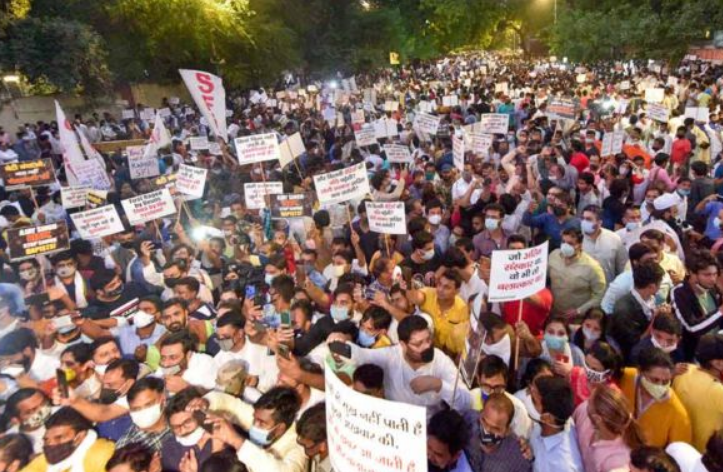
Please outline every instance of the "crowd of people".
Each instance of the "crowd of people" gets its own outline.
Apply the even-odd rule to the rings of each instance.
[[[723,68],[691,59],[672,65],[632,62],[581,65],[474,53],[377,71],[341,85],[341,79],[306,87],[296,83],[236,94],[228,100],[228,136],[214,136],[195,105],[164,100],[172,145],[157,152],[160,173],[171,176],[183,163],[208,169],[204,197],[181,203],[175,215],[134,226],[125,221],[122,232],[94,240],[80,238],[70,218],[59,189],[69,184],[56,122],[27,123],[13,136],[3,130],[0,142],[1,163],[51,158],[56,166],[56,185],[0,191],[0,401],[0,471],[59,472],[332,472],[333,468],[326,417],[325,376],[333,375],[363,395],[427,408],[427,467],[429,471],[723,472],[723,466],[723,120]],[[525,249],[545,242],[548,246],[546,288],[520,301],[490,302],[488,296],[493,251]],[[8,229],[64,221],[70,229],[69,250],[11,262],[7,255]],[[299,132],[306,152],[283,168],[278,161],[239,166],[233,139],[260,133],[276,133],[280,142]],[[321,205],[312,177],[365,162],[371,191],[365,199]],[[140,118],[140,105],[134,119],[76,115],[71,127],[89,142],[149,137],[153,122]],[[285,193],[304,194],[313,212],[292,220],[272,217],[268,195],[263,209],[251,208],[243,184],[281,181]],[[121,201],[157,189],[157,178],[131,179],[127,157],[120,151],[101,155],[111,184],[106,200],[124,215]],[[366,201],[404,202],[407,235],[378,234],[370,229]],[[484,114],[508,115],[508,133],[490,136],[490,148],[472,146]],[[393,123],[393,132],[372,145],[358,146],[359,112],[368,124],[385,117]],[[458,364],[468,353],[470,329],[483,339],[470,384],[459,379]],[[650,119],[648,89],[662,89],[668,121]],[[399,144],[410,149],[410,163],[389,163],[384,144]],[[423,131],[415,123],[421,108],[440,119],[436,136]],[[574,118],[560,116],[547,107],[556,98],[575,103]],[[603,155],[605,136],[623,134],[623,145],[617,154]],[[190,149],[189,138],[205,136],[219,145],[209,150]],[[454,139],[467,142],[462,160],[454,158]]]

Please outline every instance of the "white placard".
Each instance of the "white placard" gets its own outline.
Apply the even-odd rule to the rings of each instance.
[[[339,203],[365,197],[370,191],[366,166],[364,162],[362,163],[336,171],[331,172],[314,176],[315,186],[319,202],[323,204],[328,204]]]
[[[297,157],[303,154],[306,150],[303,141],[299,132],[289,136],[289,137],[280,144],[280,163],[282,168],[289,164]]]
[[[533,295],[545,288],[547,269],[548,241],[535,247],[519,250],[496,250],[492,252],[492,257],[488,298],[490,302],[499,302],[520,300]]]
[[[88,190],[93,188],[87,184],[82,186],[72,187],[61,187],[61,199],[63,208],[68,209],[83,207],[86,205],[86,195]]]
[[[669,119],[669,110],[664,106],[660,104],[654,103],[648,103],[646,109],[647,113],[650,118],[657,121],[667,123]]]
[[[388,163],[410,163],[413,161],[409,147],[405,145],[393,144],[384,145],[384,151],[386,155]]]
[[[631,87],[631,82],[628,80],[624,80],[626,81],[622,81],[619,85],[619,89],[622,90],[629,90]]]
[[[127,110],[122,110],[121,114],[122,120],[131,120],[135,118],[135,110],[131,109],[125,109]]]
[[[709,118],[710,112],[707,107],[686,107],[684,117],[687,118],[693,118],[696,122],[709,123]]]
[[[465,146],[463,137],[458,137],[454,136],[452,142],[453,140],[453,157],[454,165],[460,172],[464,170],[464,162]]]
[[[613,134],[609,132],[606,132],[603,137],[601,147],[601,156],[604,157],[608,156],[613,155],[612,148]]]
[[[427,455],[426,408],[405,403],[394,402],[362,394],[345,385],[328,367],[325,378],[327,437],[330,461],[334,470],[342,472],[360,471],[371,472],[427,472]]]
[[[389,137],[398,136],[398,122],[393,119],[383,118],[376,121],[373,124],[376,139],[388,138]]]
[[[176,105],[180,104],[180,98],[174,96],[169,98],[169,104],[172,105]]]
[[[425,133],[432,135],[436,134],[438,130],[440,121],[440,117],[431,115],[427,113],[422,112],[415,115],[414,123],[414,127]]]
[[[612,154],[615,155],[619,154],[623,152],[623,146],[625,135],[624,131],[620,130],[613,133],[612,146]]]
[[[190,144],[191,150],[208,150],[209,146],[209,142],[207,136],[202,136],[198,137],[189,137]]]
[[[153,108],[146,108],[141,111],[140,116],[141,119],[147,121],[154,121],[155,119],[155,109]]]
[[[120,201],[131,225],[136,225],[174,214],[176,209],[169,189],[165,188]]]
[[[278,160],[280,156],[280,151],[277,136],[273,133],[266,133],[266,134],[246,136],[234,139],[239,162],[242,165],[250,164],[274,160]]]
[[[177,191],[195,198],[199,198],[203,196],[208,169],[181,164],[176,175],[176,187]]]
[[[357,145],[361,147],[364,146],[369,146],[377,144],[377,140],[374,126],[371,124],[366,124],[361,127],[361,129],[354,132],[355,137]]]
[[[667,80],[667,85],[673,87],[678,87],[679,81],[679,80],[677,77],[673,76],[669,76]]]
[[[266,207],[265,195],[279,194],[283,194],[283,184],[280,182],[258,182],[254,183],[248,183],[244,184],[244,193],[247,209],[262,209]]]
[[[649,88],[645,90],[645,101],[649,103],[662,103],[664,96],[664,88]]]
[[[488,156],[490,147],[492,146],[494,138],[493,135],[489,134],[473,132],[470,135],[472,150],[473,153],[478,154],[484,157]]]
[[[128,158],[129,170],[131,179],[137,179],[153,177],[160,175],[160,171],[158,159],[153,155],[149,156],[145,155],[145,146],[139,145],[141,146],[128,146],[126,150]]]
[[[399,106],[399,103],[392,100],[389,100],[385,102],[384,109],[386,112],[396,112]]]
[[[103,162],[98,159],[89,159],[81,162],[74,162],[70,165],[71,173],[75,176],[76,186],[86,185],[96,189],[105,190],[110,190],[112,186]]]
[[[500,83],[496,83],[495,86],[495,93],[500,93],[500,92],[506,96],[509,92],[509,86],[507,82],[504,82]]]
[[[449,95],[443,97],[443,106],[448,107],[454,107],[459,105],[459,99],[457,95]]]
[[[483,133],[492,134],[506,134],[509,129],[509,115],[505,114],[482,114],[480,120],[480,129]]]
[[[365,202],[370,230],[381,234],[394,234],[398,235],[407,234],[405,206],[404,202]]]
[[[352,124],[364,124],[365,122],[365,115],[364,110],[356,110],[358,111],[353,111],[351,115],[352,120]]]
[[[120,217],[114,205],[107,205],[98,208],[70,215],[73,222],[81,238],[86,239],[96,239],[101,237],[120,233],[124,228]]]
[[[162,118],[166,118],[171,116],[171,112],[170,108],[163,108],[157,110],[157,115],[161,117]]]

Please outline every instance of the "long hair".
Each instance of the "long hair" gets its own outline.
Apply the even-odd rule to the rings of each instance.
[[[635,449],[646,444],[645,436],[639,424],[633,416],[630,405],[624,395],[617,389],[604,385],[598,385],[593,391],[589,400],[593,410],[600,418],[606,429],[621,436],[627,446],[631,449]]]

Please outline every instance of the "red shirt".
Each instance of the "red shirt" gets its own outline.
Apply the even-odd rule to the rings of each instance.
[[[528,326],[532,335],[537,337],[543,332],[544,324],[550,313],[553,302],[553,297],[551,292],[547,287],[534,295],[541,301],[541,305],[534,304],[527,301],[523,301],[522,314],[522,319]],[[518,318],[520,300],[501,303],[501,310],[505,321],[512,326],[516,325]]]
[[[671,156],[671,162],[676,164],[680,164],[685,162],[692,150],[691,142],[686,138],[681,139],[677,139],[672,143]]]
[[[574,166],[578,171],[578,173],[583,173],[589,166],[590,161],[586,154],[581,152],[573,153],[572,159],[571,157],[570,165]]]

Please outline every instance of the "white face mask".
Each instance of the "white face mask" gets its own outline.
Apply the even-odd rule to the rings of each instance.
[[[185,436],[180,437],[175,435],[176,440],[184,447],[192,447],[196,445],[202,438],[204,433],[204,429],[198,426],[193,432]]]
[[[436,226],[437,225],[438,225],[441,223],[442,217],[441,215],[435,215],[437,214],[433,215],[429,215],[428,218],[429,223]]]
[[[669,354],[677,349],[677,343],[674,344],[670,346],[662,346],[657,340],[654,335],[651,335],[651,341],[654,347],[660,349],[666,353]]]
[[[481,346],[484,353],[488,355],[495,355],[499,357],[508,365],[510,364],[511,354],[511,342],[509,334],[505,334],[505,336],[501,340],[494,344],[487,344],[483,342]]]
[[[334,265],[333,267],[333,271],[334,277],[339,278],[344,275],[345,271],[345,265]]]
[[[155,320],[154,316],[144,311],[140,310],[133,315],[133,324],[138,328],[144,328],[152,324]]]
[[[132,420],[136,426],[142,429],[146,429],[155,425],[162,417],[162,411],[161,404],[158,403],[137,411],[130,411],[130,415]]]
[[[35,279],[38,273],[37,269],[33,268],[25,270],[19,272],[19,276],[21,280],[28,281]]]
[[[94,368],[95,371],[98,375],[103,376],[105,373],[107,369],[108,365],[106,364],[104,365],[96,364]]]

